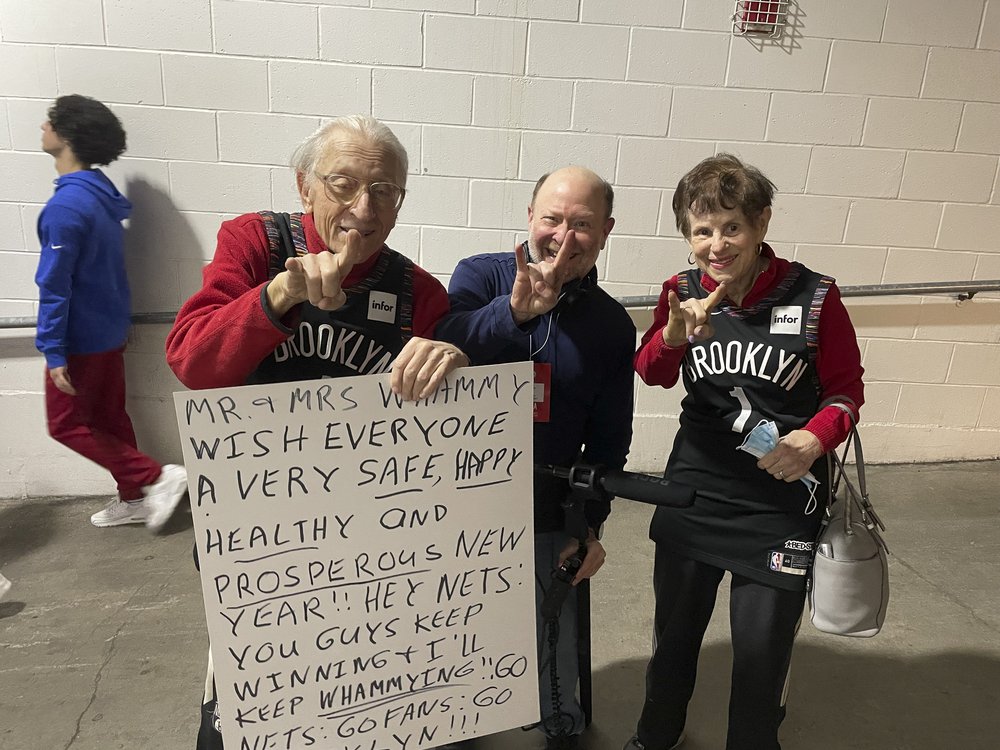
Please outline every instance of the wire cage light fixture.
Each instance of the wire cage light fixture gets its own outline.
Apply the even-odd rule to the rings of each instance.
[[[736,0],[734,13],[732,17],[734,35],[773,38],[780,37],[787,21],[789,1],[785,0],[769,1],[747,0]]]

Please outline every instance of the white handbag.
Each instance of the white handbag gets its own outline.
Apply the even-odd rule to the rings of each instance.
[[[829,453],[829,502],[816,544],[810,582],[809,597],[812,624],[820,631],[837,635],[857,637],[871,637],[879,632],[885,619],[889,600],[889,586],[887,556],[888,548],[881,534],[886,528],[872,506],[868,497],[862,448],[852,411],[842,404],[833,403],[851,416],[852,427],[844,448],[843,457],[837,457],[835,450]],[[852,482],[846,470],[846,458],[853,445],[857,483]]]

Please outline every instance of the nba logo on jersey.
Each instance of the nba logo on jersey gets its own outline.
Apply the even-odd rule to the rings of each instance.
[[[772,308],[771,314],[770,333],[775,334],[790,334],[795,335],[801,333],[802,315],[802,306],[781,306]]]
[[[769,567],[772,571],[781,572],[783,565],[783,554],[780,552],[770,552]]]
[[[368,320],[379,321],[390,323],[394,323],[396,315],[397,295],[390,293],[375,291],[369,292],[369,299]]]

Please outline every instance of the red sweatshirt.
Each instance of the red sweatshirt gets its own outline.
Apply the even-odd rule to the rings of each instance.
[[[820,314],[816,367],[822,390],[820,402],[833,395],[846,396],[854,401],[858,409],[864,403],[861,360],[855,332],[837,287],[834,283],[826,295]],[[635,370],[645,383],[669,388],[675,385],[679,377],[681,363],[688,344],[675,348],[665,345],[662,332],[669,315],[668,291],[677,292],[677,275],[665,281],[654,313],[653,324],[643,336],[634,358]],[[847,415],[836,407],[829,406],[819,411],[803,428],[817,436],[826,452],[833,449],[846,438],[850,430],[850,421]],[[741,304],[744,308],[751,306],[769,294],[787,274],[790,267],[789,261],[776,257],[770,247],[764,244],[764,254],[771,262],[759,276]],[[718,284],[705,273],[702,277],[702,286],[711,293]]]
[[[203,270],[203,286],[181,308],[166,342],[166,360],[180,381],[189,388],[198,389],[241,385],[263,359],[289,336],[276,326],[262,306],[262,289],[269,281],[268,240],[262,219],[255,212],[224,222],[219,230],[217,248],[212,262]],[[415,336],[432,338],[437,321],[449,310],[447,293],[442,284],[421,268],[415,266],[413,280],[413,331]],[[310,254],[326,251],[327,247],[316,231],[312,214],[303,214],[302,225]],[[369,260],[354,267],[344,281],[345,289],[354,286],[370,272],[378,257],[376,252]],[[280,322],[293,330],[299,321],[297,305]]]

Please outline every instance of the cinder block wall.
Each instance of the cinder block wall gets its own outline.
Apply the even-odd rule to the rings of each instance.
[[[663,278],[685,267],[687,249],[674,230],[668,203],[677,178],[699,159],[722,150],[734,151],[763,168],[780,187],[770,237],[779,252],[837,277],[842,285],[1000,278],[1000,0],[856,0],[792,2],[789,28],[777,45],[731,35],[732,0],[364,0],[0,0],[0,317],[35,314],[36,217],[55,177],[50,158],[39,152],[39,127],[51,98],[81,92],[111,103],[128,128],[129,152],[109,173],[136,204],[128,242],[136,311],[174,310],[197,286],[220,220],[244,211],[297,206],[286,159],[297,141],[331,115],[366,111],[389,122],[411,152],[409,194],[391,242],[443,278],[468,253],[509,248],[522,235],[532,182],[545,170],[570,162],[584,163],[611,179],[618,191],[617,228],[600,262],[601,279],[615,294],[656,294]],[[1000,452],[1000,294],[961,304],[943,297],[896,297],[849,300],[867,367],[868,403],[863,411],[868,454],[875,462],[995,458]],[[27,330],[0,337],[0,380],[4,416],[0,450],[0,494],[103,493],[112,489],[107,477],[52,442],[44,433],[40,360]],[[162,361],[163,326],[135,329],[129,355],[131,407],[143,444],[162,458],[178,458],[170,394],[178,385]],[[680,394],[638,386],[632,469],[659,470],[672,440]],[[644,329],[651,316],[638,310],[636,321]]]

